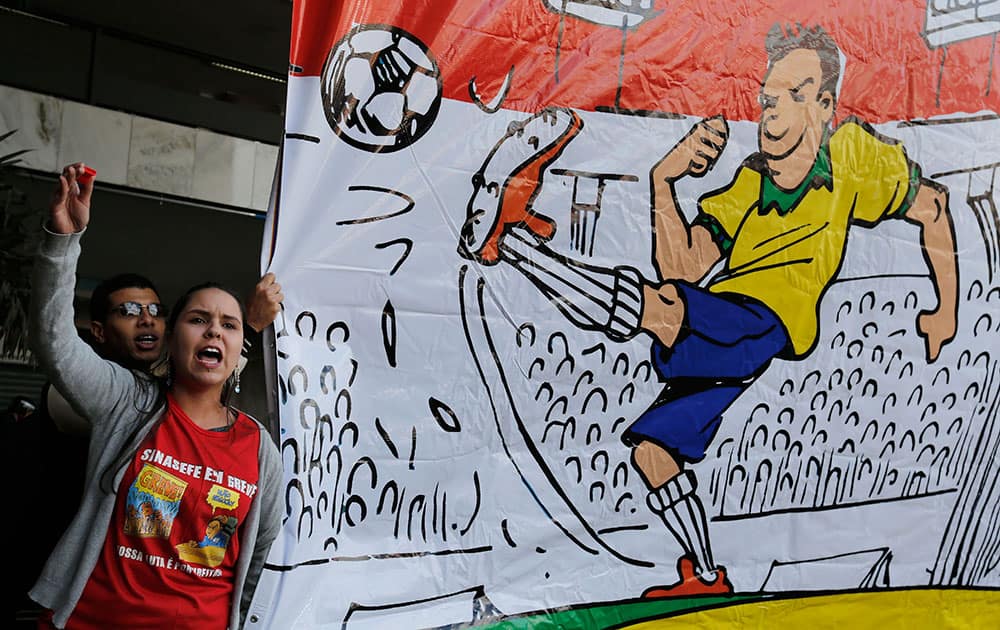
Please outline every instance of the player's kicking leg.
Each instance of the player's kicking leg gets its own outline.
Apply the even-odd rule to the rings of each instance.
[[[525,276],[574,324],[582,329],[603,332],[616,341],[625,341],[639,332],[642,319],[645,282],[634,267],[624,266],[608,269],[584,264],[557,254],[525,232],[514,229],[500,241],[500,258]]]

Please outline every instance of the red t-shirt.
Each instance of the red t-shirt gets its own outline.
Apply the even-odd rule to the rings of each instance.
[[[115,509],[99,560],[67,625],[67,629],[205,628],[225,629],[228,624],[235,566],[241,544],[242,527],[257,489],[260,433],[256,424],[242,413],[227,432],[211,431],[197,426],[168,395],[168,407],[162,422],[141,444],[118,489]]]

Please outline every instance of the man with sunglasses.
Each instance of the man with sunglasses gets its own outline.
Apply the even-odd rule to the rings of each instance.
[[[138,274],[127,273],[117,275],[102,282],[92,292],[89,311],[91,344],[99,355],[131,369],[147,371],[160,354],[165,330],[166,310],[161,304],[158,292],[150,280]],[[27,567],[26,575],[36,575],[41,569],[44,560],[71,520],[82,495],[90,432],[90,422],[75,411],[51,382],[46,382],[41,391],[40,451],[58,465],[47,466],[42,474],[42,487],[60,487],[61,500],[52,505],[36,533],[38,545],[25,560]],[[31,585],[27,582],[24,591]]]
[[[114,276],[100,283],[92,292],[89,309],[92,346],[99,355],[131,369],[148,370],[160,354],[165,328],[166,310],[160,302],[159,294],[151,280],[138,274],[126,273]],[[41,398],[44,412],[60,432],[68,435],[61,440],[72,443],[89,434],[89,422],[74,411],[51,383],[45,383]],[[78,460],[85,461],[85,447]]]
[[[24,570],[18,574],[30,578],[40,573],[43,562],[73,517],[82,494],[91,426],[87,419],[78,415],[52,383],[46,382],[41,391],[38,428],[40,446],[19,445],[29,462],[49,462],[40,468],[35,487],[40,492],[59,488],[59,499],[48,506],[45,519],[39,524],[31,524],[31,532],[16,527],[16,537],[31,536],[35,543],[28,555],[18,561]],[[164,342],[167,311],[153,282],[144,276],[125,272],[104,280],[92,291],[89,309],[91,345],[100,356],[133,370],[148,371],[160,356]],[[244,328],[244,341],[238,369],[242,370],[246,363],[251,343],[278,315],[283,295],[273,273],[268,273],[260,279],[246,301],[247,310]],[[14,592],[27,592],[30,582]],[[32,602],[25,600],[23,606],[35,606]]]
[[[93,347],[99,355],[131,369],[147,371],[160,356],[165,328],[167,310],[160,300],[158,292],[151,280],[138,274],[126,273],[114,276],[100,283],[92,292],[89,311]],[[244,367],[251,345],[249,339],[254,338],[273,322],[279,311],[283,295],[273,273],[267,273],[257,284],[247,303],[247,319],[240,368]],[[46,412],[61,432],[84,436],[89,433],[89,423],[74,412],[55,388],[47,383],[42,392],[42,400]]]
[[[165,328],[166,311],[152,282],[145,277],[135,274],[121,274],[104,281],[93,291],[90,304],[90,331],[93,337],[95,349],[101,356],[133,369],[147,370],[159,356]]]
[[[100,283],[92,292],[89,310],[92,345],[99,355],[131,369],[147,371],[160,356],[164,338],[167,312],[152,281],[138,274],[126,273],[114,276]],[[39,479],[41,488],[60,488],[60,500],[51,505],[43,522],[32,532],[37,544],[22,562],[25,577],[37,575],[43,561],[74,515],[82,493],[87,456],[90,428],[89,421],[77,414],[52,383],[48,382],[42,388],[39,426],[41,445],[47,459],[58,464],[45,467]],[[240,369],[245,365],[251,345],[247,339],[254,338],[275,320],[284,294],[272,273],[267,273],[257,284],[247,300],[247,313]],[[28,590],[29,581],[22,590]]]

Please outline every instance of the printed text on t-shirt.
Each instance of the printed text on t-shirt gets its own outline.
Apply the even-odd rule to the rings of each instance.
[[[144,449],[139,459],[144,462],[151,462],[157,465],[197,479],[205,479],[214,483],[223,484],[227,487],[238,491],[248,497],[253,497],[257,490],[257,486],[244,480],[211,467],[194,464],[182,461],[157,449]]]

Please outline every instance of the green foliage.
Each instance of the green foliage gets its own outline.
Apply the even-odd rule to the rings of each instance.
[[[43,209],[30,207],[27,195],[14,184],[14,170],[21,162],[20,156],[29,150],[21,150],[0,155],[0,358],[31,360],[27,345],[28,310],[31,288],[31,267],[38,244],[40,229],[43,219]],[[0,136],[0,146],[16,132],[15,129]]]

